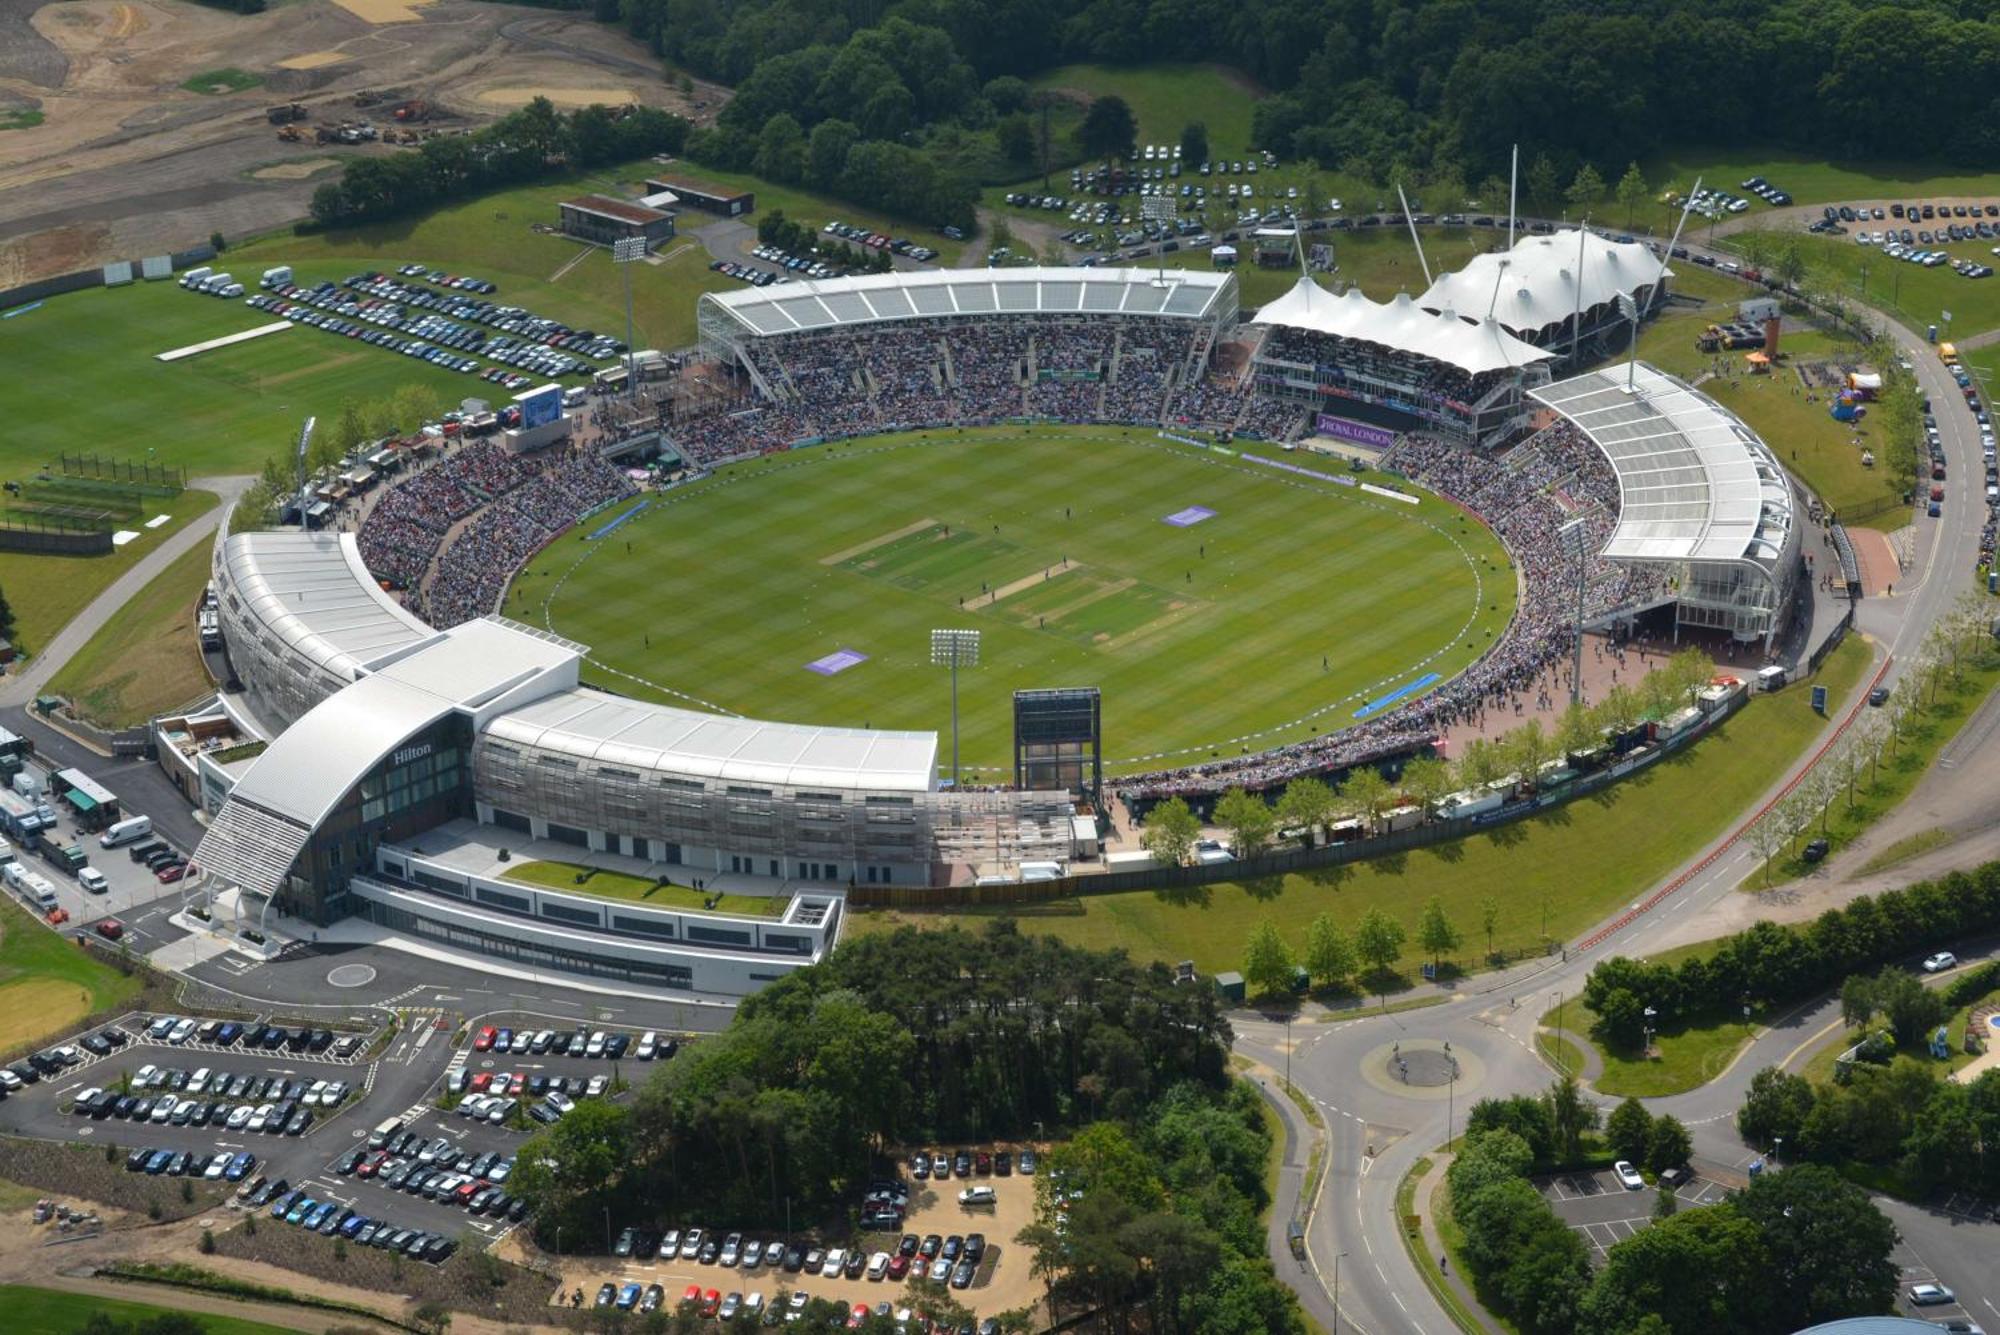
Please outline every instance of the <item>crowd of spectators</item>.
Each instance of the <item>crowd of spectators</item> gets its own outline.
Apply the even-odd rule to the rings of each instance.
[[[444,549],[430,578],[406,596],[411,608],[436,628],[445,629],[496,611],[508,584],[518,569],[548,542],[590,512],[637,491],[625,474],[593,451],[571,451],[537,461],[542,467],[520,486],[489,503]]]
[[[1523,587],[1514,619],[1491,652],[1431,693],[1368,721],[1294,745],[1190,767],[1138,775],[1119,781],[1118,793],[1130,804],[1175,794],[1212,794],[1230,787],[1268,788],[1300,775],[1334,771],[1414,753],[1431,746],[1448,729],[1531,688],[1573,645],[1574,563],[1562,550],[1557,531],[1572,518],[1582,517],[1589,526],[1589,551],[1600,550],[1616,522],[1617,487],[1603,455],[1565,423],[1558,423],[1499,458],[1422,436],[1406,435],[1382,457],[1382,464],[1466,506],[1496,532],[1518,565]],[[1585,617],[1591,619],[1665,592],[1661,574],[1592,557],[1586,562]]]
[[[446,453],[405,480],[383,491],[369,510],[358,533],[361,554],[371,573],[406,588],[419,580],[449,527],[489,501],[514,489],[534,473],[535,464],[488,441],[449,445]]]

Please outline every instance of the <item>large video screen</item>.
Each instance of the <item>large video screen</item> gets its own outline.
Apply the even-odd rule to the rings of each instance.
[[[556,421],[561,415],[562,390],[561,385],[551,384],[516,396],[515,401],[522,410],[522,430],[530,429]]]

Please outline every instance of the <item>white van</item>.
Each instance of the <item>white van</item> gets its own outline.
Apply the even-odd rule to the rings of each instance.
[[[92,894],[104,894],[108,892],[108,881],[101,871],[86,865],[77,871],[77,879],[82,888]]]
[[[572,387],[565,390],[562,399],[563,406],[569,408],[582,406],[587,401],[587,391],[581,387]]]
[[[46,790],[46,782],[39,773],[31,769],[25,768],[15,774],[12,780],[13,791],[20,796],[29,797],[37,797]]]
[[[15,854],[10,843],[5,838],[0,838],[0,864],[12,863],[15,859]]]
[[[28,873],[26,891],[41,910],[45,912],[52,911],[60,905],[54,886],[46,879],[34,873]]]
[[[266,289],[270,289],[291,283],[293,278],[293,269],[289,266],[278,266],[265,270],[260,279],[260,286]]]
[[[149,817],[141,815],[127,818],[114,823],[106,829],[99,839],[100,846],[107,849],[121,846],[149,836],[152,832],[152,823]]]
[[[204,265],[189,269],[182,274],[178,283],[184,288],[195,288],[205,279],[215,272],[211,266]]]
[[[32,873],[25,864],[19,861],[8,861],[0,870],[0,876],[10,888],[20,889],[26,885],[27,879]]]

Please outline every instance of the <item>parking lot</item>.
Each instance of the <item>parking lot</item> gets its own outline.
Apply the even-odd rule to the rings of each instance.
[[[693,1226],[719,1245],[706,1263],[696,1254],[663,1261],[656,1241],[649,1256],[580,1260],[566,1267],[566,1288],[582,1290],[586,1307],[594,1302],[602,1284],[660,1286],[669,1305],[677,1304],[688,1287],[720,1294],[761,1295],[761,1304],[775,1302],[781,1292],[875,1307],[887,1302],[892,1314],[907,1306],[905,1283],[917,1270],[917,1260],[950,1252],[961,1254],[972,1234],[980,1235],[985,1246],[967,1288],[952,1287],[955,1298],[977,1314],[990,1315],[1037,1301],[1041,1284],[1030,1272],[1030,1256],[1012,1240],[1034,1217],[1035,1176],[994,1174],[915,1180],[905,1171],[898,1180],[908,1189],[907,1212],[899,1231],[862,1233],[840,1253],[861,1252],[860,1266],[841,1265],[833,1276],[823,1273],[836,1241],[750,1230],[741,1235],[744,1242],[797,1244],[802,1254],[778,1264],[724,1266],[719,1246],[734,1230],[690,1222],[673,1229],[679,1243]],[[961,1205],[958,1192],[970,1186],[991,1187],[991,1204]],[[815,1251],[821,1255],[820,1267],[790,1265]],[[886,1263],[904,1249],[916,1254],[892,1270]],[[585,1244],[591,1251],[606,1244],[593,1238]]]
[[[1973,1315],[1960,1299],[1950,1280],[1942,1276],[1928,1264],[1906,1238],[1891,1252],[1891,1260],[1900,1268],[1896,1301],[1896,1314],[1932,1322],[1974,1319]],[[1952,1294],[1953,1301],[1920,1305],[1911,1301],[1913,1287],[1922,1285],[1939,1285]]]
[[[1627,1190],[1608,1169],[1600,1172],[1545,1175],[1531,1180],[1561,1219],[1584,1238],[1592,1250],[1593,1265],[1601,1265],[1609,1248],[1650,1225],[1659,1189]],[[1721,1184],[1695,1174],[1675,1189],[1676,1199],[1685,1208],[1721,1200],[1728,1189]]]

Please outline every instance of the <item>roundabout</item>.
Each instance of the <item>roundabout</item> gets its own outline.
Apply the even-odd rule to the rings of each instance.
[[[1256,445],[1208,449],[1121,428],[1007,427],[873,437],[747,462],[651,498],[629,521],[595,539],[619,514],[597,515],[531,562],[508,593],[509,614],[593,646],[587,674],[628,693],[735,714],[853,727],[931,729],[950,714],[949,678],[927,662],[929,629],[957,625],[982,632],[982,662],[960,680],[964,755],[973,774],[1007,772],[1010,693],[1043,686],[1099,685],[1105,696],[1107,772],[1200,762],[1333,732],[1438,687],[1496,644],[1514,612],[1516,577],[1499,539],[1453,504],[1385,474],[1344,475],[1337,462]]]

